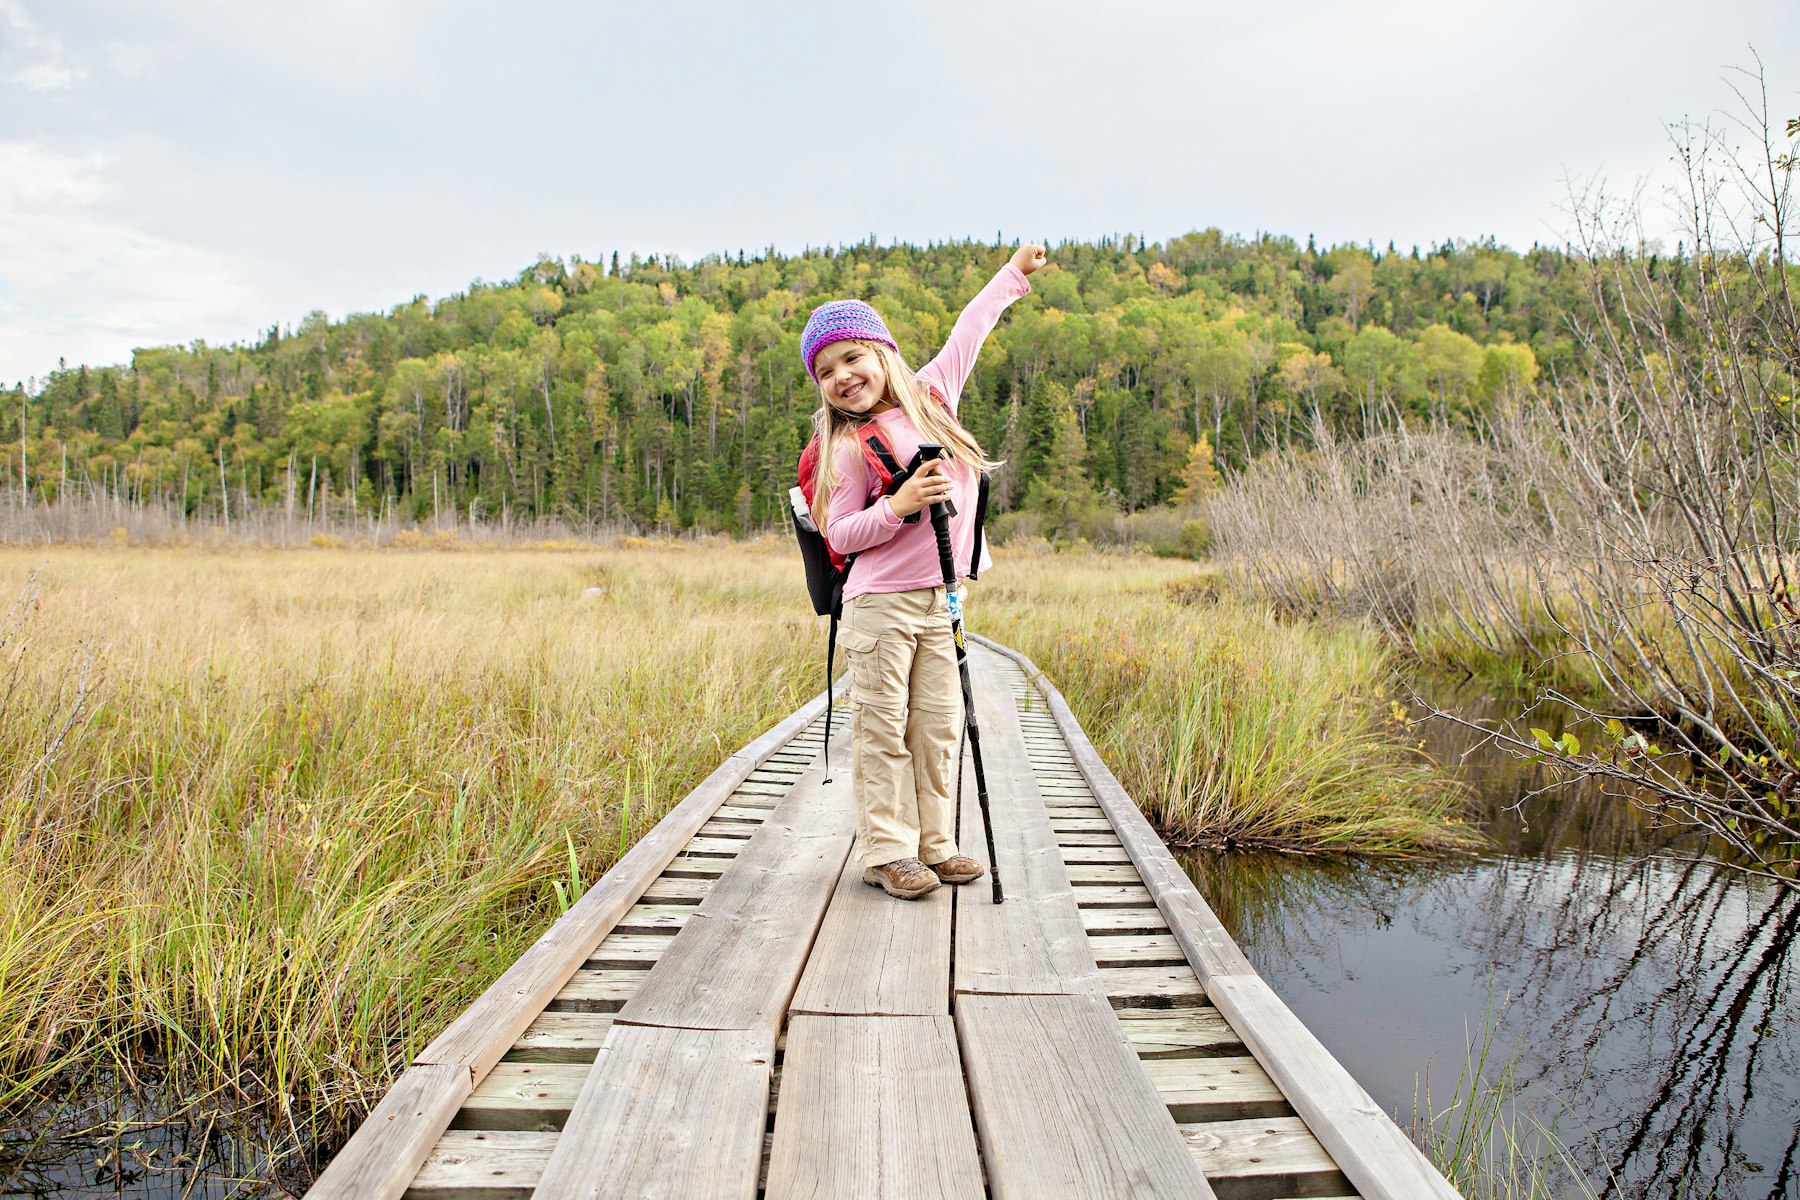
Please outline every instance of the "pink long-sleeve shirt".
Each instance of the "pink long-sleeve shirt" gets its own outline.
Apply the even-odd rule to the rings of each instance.
[[[866,593],[897,592],[942,585],[943,579],[928,513],[915,524],[903,524],[866,465],[859,440],[840,440],[826,536],[831,546],[842,554],[857,554],[844,590],[845,601]],[[947,400],[953,414],[959,409],[961,390],[973,368],[980,348],[1008,305],[1031,290],[1025,275],[1009,263],[962,310],[943,349],[917,373],[919,379],[935,387]],[[950,523],[957,579],[969,575],[978,480],[973,471],[949,471],[957,514]],[[895,408],[873,416],[900,464],[908,465],[924,437],[901,409]],[[984,545],[981,566],[989,563]]]

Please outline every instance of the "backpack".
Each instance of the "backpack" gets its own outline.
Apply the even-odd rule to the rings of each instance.
[[[803,561],[808,591],[817,614],[830,616],[827,649],[827,691],[832,684],[838,626],[842,613],[844,589],[857,554],[841,554],[832,548],[811,517],[811,506],[816,490],[820,449],[816,432],[804,449],[797,466],[798,485],[788,490],[794,529]],[[872,423],[860,435],[865,462],[885,495],[893,496],[919,466],[919,460],[901,468],[879,426]],[[991,478],[984,471],[979,479],[969,578],[977,578]],[[833,707],[827,699],[825,736],[827,773]],[[924,510],[902,518],[903,524],[917,524]],[[951,516],[955,516],[954,504],[947,504]],[[934,388],[933,398],[943,402]]]

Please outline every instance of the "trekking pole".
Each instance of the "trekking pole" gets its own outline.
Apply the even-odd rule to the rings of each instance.
[[[946,503],[930,504],[930,523],[933,528],[951,621],[965,713],[965,728],[973,759],[978,801],[984,830],[989,861],[993,904],[1002,904],[1004,899],[995,844],[965,641],[949,526],[952,509]],[[934,444],[920,445],[918,456],[921,462],[941,458],[943,446]],[[958,775],[960,795],[961,765],[959,753]]]

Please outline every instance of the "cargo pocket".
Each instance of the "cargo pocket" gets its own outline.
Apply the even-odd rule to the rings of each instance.
[[[904,703],[906,685],[904,673],[896,675],[888,661],[895,647],[883,643],[877,636],[861,630],[846,627],[840,630],[839,639],[845,650],[852,677],[852,702],[880,704]]]

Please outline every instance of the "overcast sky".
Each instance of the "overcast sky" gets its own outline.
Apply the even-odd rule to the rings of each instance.
[[[538,255],[735,251],[897,238],[1171,236],[1203,227],[1402,246],[1493,235],[1513,247],[1564,240],[1565,178],[1600,174],[1624,184],[1664,167],[1668,122],[1715,114],[1733,103],[1726,74],[1762,52],[1777,116],[1800,113],[1800,3],[1790,0],[1528,0],[1479,4],[1416,0],[1113,3],[1003,2],[852,4],[391,0],[279,5],[205,0],[0,0],[0,385],[74,363],[123,363],[136,345],[247,339],[321,307],[335,318],[515,275]]]

